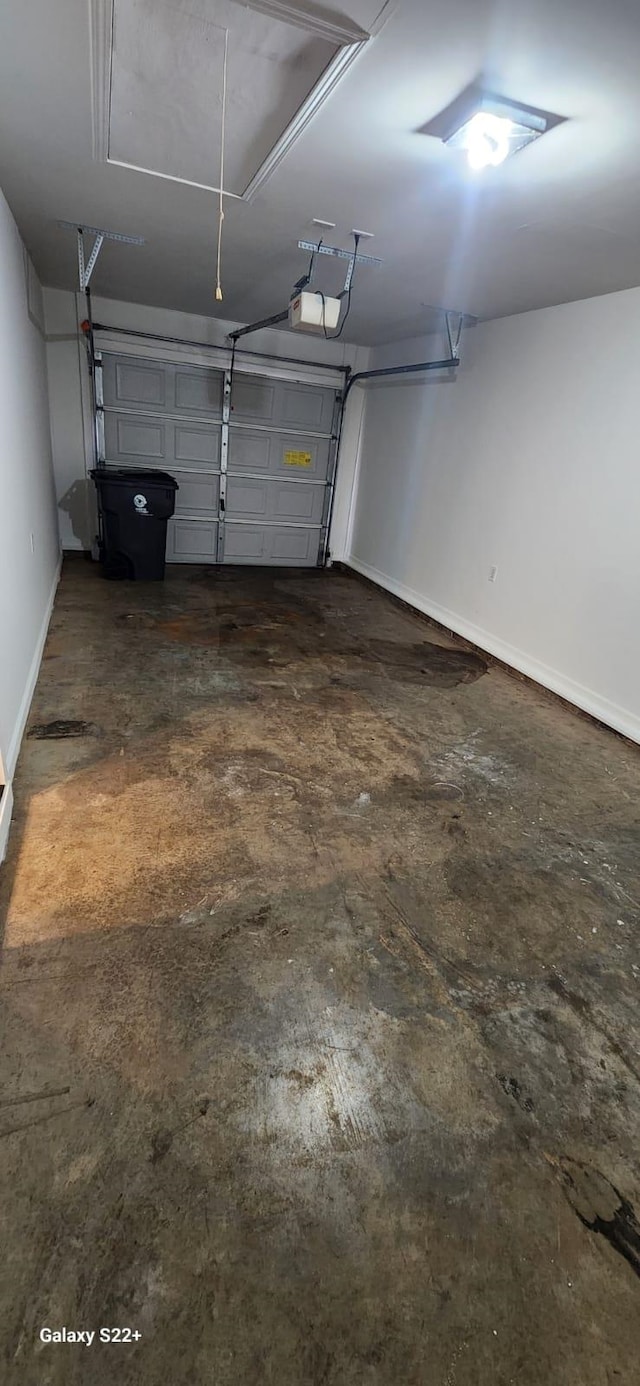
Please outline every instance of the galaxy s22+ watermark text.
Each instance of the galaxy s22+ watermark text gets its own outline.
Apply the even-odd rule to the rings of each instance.
[[[55,1328],[44,1326],[39,1330],[39,1340],[44,1344],[73,1344],[79,1346],[90,1347],[98,1343],[126,1344],[139,1341],[142,1337],[141,1331],[127,1327],[103,1327],[88,1330],[63,1327]]]

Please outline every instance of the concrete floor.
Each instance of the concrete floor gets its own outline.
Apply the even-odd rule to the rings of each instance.
[[[455,644],[348,574],[173,569],[164,585],[107,584],[80,559],[66,564],[18,774],[16,814],[2,891],[5,931],[1,994],[0,1160],[5,1213],[0,1298],[5,1386],[187,1386],[624,1386],[639,1380],[640,1158],[638,754],[630,745]],[[40,1327],[81,1330],[128,1326],[144,1336],[128,1345],[43,1345]]]

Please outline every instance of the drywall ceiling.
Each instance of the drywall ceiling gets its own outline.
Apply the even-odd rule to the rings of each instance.
[[[107,244],[92,280],[95,293],[243,322],[281,310],[307,261],[295,246],[315,215],[338,223],[330,238],[346,246],[353,225],[376,232],[368,248],[385,260],[381,268],[358,273],[346,338],[372,344],[415,335],[434,323],[429,305],[459,308],[484,319],[628,287],[640,283],[638,129],[640,125],[640,9],[635,0],[492,0],[379,0],[334,0],[331,7],[273,0],[116,0],[110,93],[100,86],[103,71],[90,42],[89,7],[103,21],[102,48],[110,52],[109,0],[0,0],[0,181],[45,284],[76,287],[74,238],[56,227],[56,218],[79,220],[145,236],[143,248]],[[494,92],[565,117],[566,121],[496,170],[473,176],[461,155],[419,131],[480,75]],[[235,193],[262,168],[254,197],[226,199],[222,305],[214,301],[216,194],[106,162],[105,134],[111,156],[207,184],[216,176],[220,118],[221,30],[229,27],[228,181]],[[300,121],[282,157],[272,157],[273,145],[319,76],[324,99]],[[327,293],[341,286],[345,265],[326,259],[318,280]],[[337,55],[343,66],[332,90],[325,77]],[[358,43],[358,28],[374,36]]]

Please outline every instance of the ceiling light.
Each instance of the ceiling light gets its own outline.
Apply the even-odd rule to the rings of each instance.
[[[473,109],[468,112],[465,120],[442,139],[451,148],[466,152],[469,166],[475,171],[498,166],[508,157],[536,139],[548,129],[547,116],[514,105],[499,98],[483,96],[475,100]]]
[[[475,170],[479,170],[488,166],[497,166],[505,160],[510,151],[509,142],[513,127],[513,122],[507,118],[493,115],[487,112],[477,112],[464,128],[464,140],[469,166]]]

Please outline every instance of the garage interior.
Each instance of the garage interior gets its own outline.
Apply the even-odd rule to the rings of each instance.
[[[640,358],[639,16],[630,4],[539,0],[340,0],[337,9],[303,0],[60,0],[0,4],[0,845],[0,1160],[5,1218],[0,1290],[3,1379],[10,1386],[163,1385],[393,1386],[622,1386],[637,1381],[640,1244],[638,929],[640,924],[637,381]],[[175,478],[162,580],[105,580],[107,538],[91,474],[123,476],[141,525],[149,518],[134,478]]]

